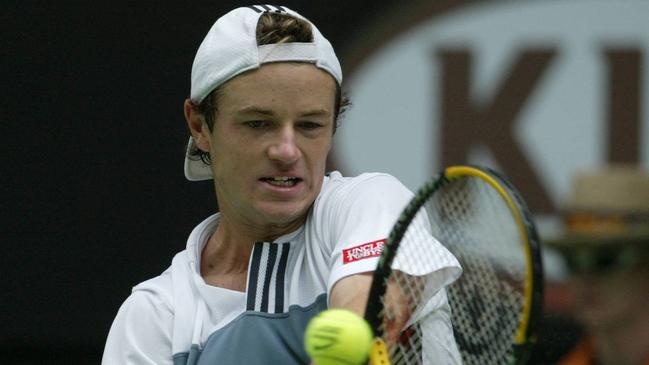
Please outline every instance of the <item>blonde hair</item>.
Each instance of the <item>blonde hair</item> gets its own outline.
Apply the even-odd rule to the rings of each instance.
[[[305,20],[281,13],[265,13],[260,16],[256,30],[257,45],[297,42],[313,42],[313,34],[311,25]]]

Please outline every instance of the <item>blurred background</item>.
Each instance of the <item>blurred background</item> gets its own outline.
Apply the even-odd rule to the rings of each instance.
[[[2,96],[0,103],[2,152],[1,257],[0,364],[98,363],[112,319],[132,286],[165,270],[174,254],[183,249],[190,230],[217,207],[210,182],[187,182],[181,172],[187,133],[181,105],[189,93],[191,64],[198,45],[217,17],[244,2],[226,1],[161,2],[3,1],[0,10]],[[619,161],[649,167],[649,4],[642,0],[518,1],[376,1],[352,0],[343,2],[286,1],[282,4],[294,8],[313,21],[333,44],[342,61],[346,88],[353,103],[338,133],[329,166],[353,175],[362,171],[386,171],[399,176],[412,190],[442,166],[465,162],[485,164],[500,169],[519,187],[537,218],[542,236],[553,236],[562,228],[556,218],[568,191],[570,176],[577,171]],[[546,317],[534,363],[549,364],[575,343],[580,328],[569,321],[570,296],[561,288],[566,273],[561,261],[549,250],[546,261]]]

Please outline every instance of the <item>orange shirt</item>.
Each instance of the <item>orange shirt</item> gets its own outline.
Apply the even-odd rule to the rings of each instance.
[[[558,365],[594,365],[594,348],[591,341],[587,340],[582,340],[574,349],[574,350],[563,357],[561,359],[558,363]],[[644,363],[644,365],[649,365],[649,358],[647,358]]]

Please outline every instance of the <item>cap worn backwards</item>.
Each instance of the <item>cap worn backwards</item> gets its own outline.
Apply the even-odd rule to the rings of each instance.
[[[264,63],[275,62],[302,62],[311,63],[332,75],[339,85],[343,82],[340,64],[330,43],[310,21],[294,11],[283,6],[263,5],[254,5],[234,9],[217,20],[209,31],[198,49],[193,63],[191,77],[191,92],[190,97],[193,103],[199,104],[216,88],[241,73],[258,68]],[[286,14],[306,21],[312,26],[313,42],[304,43],[300,42],[258,45],[256,31],[258,22],[261,15],[270,12]],[[194,139],[190,137],[184,165],[185,176],[189,181],[212,180],[211,168],[199,158],[191,155],[190,151],[195,150]]]

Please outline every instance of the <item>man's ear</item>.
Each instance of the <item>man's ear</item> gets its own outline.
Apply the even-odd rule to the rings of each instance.
[[[184,114],[190,132],[196,145],[202,152],[210,152],[210,133],[203,115],[197,110],[197,106],[190,99],[186,99],[184,103]]]

